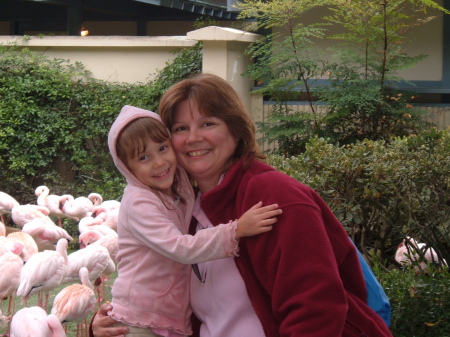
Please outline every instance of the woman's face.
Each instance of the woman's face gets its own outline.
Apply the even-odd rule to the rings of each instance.
[[[174,122],[172,128],[172,144],[180,164],[195,180],[203,193],[215,187],[222,172],[224,167],[234,152],[236,147],[236,141],[225,122],[219,118],[203,116],[199,111],[195,103],[189,100],[185,100],[178,104],[175,114]]]

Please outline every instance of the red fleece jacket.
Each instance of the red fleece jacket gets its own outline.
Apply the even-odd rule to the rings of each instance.
[[[236,219],[260,200],[265,205],[277,203],[283,211],[271,232],[240,240],[240,255],[235,260],[244,281],[253,306],[262,324],[267,337],[288,336],[316,337],[353,336],[384,337],[392,335],[384,322],[366,303],[367,297],[363,275],[356,251],[343,227],[323,200],[316,192],[290,177],[263,163],[254,161],[247,170],[243,170],[241,160],[230,168],[221,184],[203,195],[201,200],[203,210],[214,226],[231,219]],[[198,329],[193,336],[198,336]]]

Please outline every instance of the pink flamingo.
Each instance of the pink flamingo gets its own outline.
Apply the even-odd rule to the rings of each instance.
[[[50,215],[54,216],[58,219],[58,223],[61,228],[62,224],[61,218],[70,218],[79,221],[76,217],[71,216],[61,211],[60,206],[60,196],[54,195],[49,195],[49,188],[43,185],[36,188],[35,193],[37,197],[37,203],[38,205],[47,207],[50,211]]]
[[[88,336],[86,320],[89,315],[93,313],[96,303],[96,299],[92,284],[89,279],[89,273],[87,267],[82,267],[79,271],[79,279],[81,280],[81,284],[73,284],[62,289],[55,297],[51,313],[58,317],[59,321],[66,327],[68,322],[75,321],[77,322],[77,336],[79,336],[81,331],[81,336]],[[82,330],[82,322],[84,322],[84,327]]]
[[[46,311],[48,307],[48,302],[49,292],[59,285],[63,279],[66,273],[68,261],[67,252],[68,243],[66,239],[60,239],[57,244],[56,251],[48,250],[34,254],[22,268],[20,276],[20,283],[17,292],[17,296],[22,296],[22,302],[26,305],[29,298],[36,293],[38,293],[39,301],[39,306],[43,307]],[[42,303],[41,293],[46,295],[45,303]]]
[[[87,230],[79,235],[80,248],[84,248],[89,245],[100,245],[107,248],[113,261],[116,262],[116,257],[118,250],[118,235],[112,233],[107,235],[103,235],[99,232],[95,230]]]
[[[8,194],[4,192],[0,192],[0,217],[2,222],[5,223],[4,213],[5,214],[10,214],[12,210],[14,207],[19,205],[19,203],[13,197]]]
[[[111,210],[106,207],[102,205],[100,206],[95,206],[92,210],[92,216],[95,218],[99,218],[103,219],[103,220],[102,224],[107,226],[111,228],[115,231],[117,231],[117,227],[119,210],[118,208],[116,209]]]
[[[55,315],[47,315],[47,313],[44,309],[37,307],[26,307],[18,311],[13,317],[11,324],[11,328],[10,337],[66,337],[66,334],[59,320]]]
[[[82,218],[86,216],[87,213],[92,211],[93,205],[92,201],[85,197],[79,197],[74,199],[72,195],[62,195],[60,198],[60,203],[62,212],[66,214],[77,218],[77,221]]]
[[[0,290],[1,310],[3,313],[3,301],[7,299],[8,303],[7,315],[11,318],[14,314],[15,310],[16,297],[16,293],[19,283],[21,270],[23,266],[23,260],[16,254],[19,252],[8,252],[0,256]]]
[[[37,218],[27,223],[26,223],[22,229],[22,232],[26,233],[32,236],[36,243],[39,251],[50,250],[55,250],[55,245],[59,239],[63,238],[71,242],[73,239],[67,232],[66,230],[62,228],[57,226],[50,220],[46,219]]]
[[[103,199],[101,195],[97,193],[92,193],[88,195],[88,197],[92,202],[94,205],[95,206],[99,206],[101,205],[109,209],[110,210],[119,209],[120,205],[120,202],[116,200],[107,200],[103,201]]]
[[[44,206],[34,205],[18,205],[13,208],[11,214],[12,221],[19,227],[22,228],[28,222],[36,218],[47,219],[50,212],[48,208]]]
[[[113,234],[117,234],[118,233],[111,228],[105,225],[103,225],[103,220],[100,216],[95,218],[89,215],[85,217],[80,220],[78,225],[78,229],[80,233],[82,233],[89,230],[95,230],[99,232],[103,235]]]
[[[395,259],[399,264],[404,265],[419,264],[420,268],[417,266],[414,267],[417,272],[428,269],[427,261],[434,263],[441,263],[447,266],[447,263],[445,259],[440,260],[436,252],[432,247],[427,247],[426,243],[419,243],[413,238],[408,237],[402,241],[399,245],[396,251]],[[422,255],[417,252],[420,251]]]
[[[20,255],[21,254],[23,249],[24,249],[24,245],[22,243],[14,242],[6,237],[2,236],[0,236],[0,256],[5,254],[9,252],[12,252],[18,255]]]
[[[35,241],[32,236],[27,233],[23,232],[13,232],[9,234],[8,233],[7,239],[11,241],[12,242],[19,242],[23,244],[24,248],[20,256],[21,256],[23,262],[27,262],[31,256],[37,253],[38,251],[38,247]]]
[[[79,278],[79,271],[82,267],[86,267],[89,272],[89,278],[92,283],[96,280],[100,281],[102,285],[115,270],[115,263],[111,258],[108,251],[105,247],[98,245],[90,245],[85,248],[71,253],[68,257],[68,266],[66,275],[62,281],[62,283],[71,283],[77,281]],[[103,300],[104,296],[100,294],[100,289],[97,289],[98,293],[98,303]],[[104,293],[104,289],[102,287],[102,293]]]

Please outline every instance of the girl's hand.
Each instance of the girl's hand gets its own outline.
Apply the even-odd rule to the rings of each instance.
[[[278,204],[273,204],[268,206],[262,207],[262,202],[259,202],[251,208],[246,212],[237,220],[236,239],[247,236],[252,236],[267,232],[271,230],[273,224],[277,222],[276,216],[281,214],[282,210],[278,208]]]
[[[107,315],[107,312],[111,310],[112,308],[110,304],[104,303],[99,309],[94,318],[92,322],[92,331],[94,337],[124,337],[128,331],[128,327],[111,327],[111,325],[117,323],[116,321]]]

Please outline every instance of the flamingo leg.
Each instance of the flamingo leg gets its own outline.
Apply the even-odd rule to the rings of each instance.
[[[88,329],[87,320],[85,319],[81,322],[77,323],[76,334],[77,337],[88,337]]]
[[[96,298],[97,306],[97,310],[99,310],[101,305],[102,300],[101,297],[101,293],[100,286],[95,286],[95,290],[97,294],[97,300]]]
[[[40,292],[38,292],[38,306],[42,308],[43,308],[43,306],[42,293]]]
[[[12,318],[15,312],[16,298],[16,294],[14,294],[9,297],[8,306],[8,314],[7,314],[10,318],[10,319],[7,325],[5,333],[5,336],[9,336],[10,327]],[[3,300],[2,302],[2,312],[3,310]]]
[[[84,336],[87,337],[89,336],[89,326],[87,322],[87,319],[84,319],[84,324],[83,322],[84,328]]]
[[[106,283],[109,279],[109,277],[105,275],[101,275],[102,282],[101,285],[101,290],[102,296],[101,301],[104,301],[106,298],[106,294],[105,285]]]
[[[46,292],[45,297],[45,306],[44,310],[47,312],[48,311],[49,297],[49,292]]]
[[[16,302],[16,297],[17,297],[16,293],[12,293],[14,294],[9,297],[8,310],[8,315],[13,316],[15,312]]]

